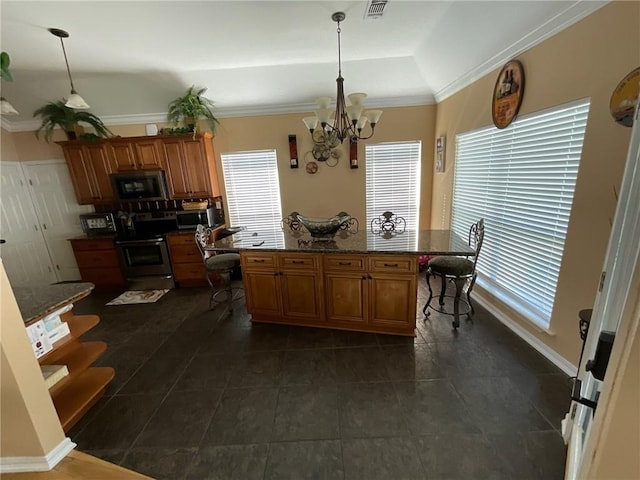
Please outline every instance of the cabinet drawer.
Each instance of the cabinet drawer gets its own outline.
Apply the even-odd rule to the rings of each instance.
[[[365,257],[357,255],[324,255],[324,266],[325,270],[335,270],[339,271],[343,270],[356,271],[363,271],[366,267]]]
[[[384,256],[373,256],[369,258],[369,270],[373,272],[391,272],[414,273],[417,267],[417,257],[411,256],[400,256],[386,255]]]
[[[205,270],[203,264],[175,264],[173,267],[173,271],[174,277],[177,282],[195,280],[205,280]]]
[[[248,253],[244,252],[241,255],[241,264],[243,268],[250,269],[264,269],[266,268],[271,269],[275,268],[276,264],[276,259],[274,254],[266,253],[256,253],[252,252]]]
[[[79,268],[82,281],[94,283],[98,287],[104,286],[115,287],[124,286],[124,278],[119,268],[112,267],[102,268],[83,268]]]
[[[119,267],[119,261],[115,250],[79,251],[74,252],[76,259],[79,268],[84,268],[115,267]]]
[[[114,249],[114,244],[113,239],[107,238],[108,239],[75,240],[71,240],[72,247],[75,251],[98,250],[105,250]]]
[[[317,270],[320,264],[318,256],[309,254],[284,254],[279,256],[279,266],[283,269],[294,269]]]
[[[187,234],[167,235],[168,244],[171,246],[176,245],[193,245],[196,249],[195,242],[195,232]]]
[[[197,247],[193,241],[191,244],[186,244],[170,245],[170,252],[172,263],[202,263],[202,255]]]

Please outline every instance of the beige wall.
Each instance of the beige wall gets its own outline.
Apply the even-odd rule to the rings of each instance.
[[[0,420],[0,456],[5,457],[40,457],[49,454],[65,437],[50,396],[42,377],[40,369],[28,339],[20,312],[1,261],[0,262]]]
[[[13,137],[13,134],[3,129],[0,129],[0,161],[19,161],[18,154]]]
[[[577,364],[581,345],[577,331],[577,312],[593,304],[615,209],[614,189],[619,190],[631,129],[618,125],[612,120],[608,107],[611,93],[622,78],[640,64],[640,2],[614,2],[516,58],[524,64],[526,87],[520,115],[526,114],[590,96],[591,104],[583,152],[550,327],[555,334],[551,336],[535,329],[518,315],[491,297],[482,295],[571,363]],[[433,191],[432,228],[445,228],[449,225],[455,156],[455,137],[457,133],[491,125],[491,96],[498,71],[494,71],[438,105],[435,135],[447,135],[446,173],[435,175]]]

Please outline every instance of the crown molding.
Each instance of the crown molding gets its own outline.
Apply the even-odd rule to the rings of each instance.
[[[582,0],[575,3],[518,41],[491,58],[474,68],[436,93],[435,100],[439,103],[475,82],[512,59],[588,16],[607,4],[611,0],[587,1]]]
[[[245,106],[239,107],[217,108],[215,112],[217,118],[225,118],[302,113],[308,113],[314,111],[317,107],[315,103],[300,103],[296,104],[289,104],[258,106]],[[160,113],[102,116],[101,119],[106,126],[158,123],[166,122],[167,112]],[[428,105],[435,104],[435,97],[431,94],[421,96],[393,97],[377,99],[371,99],[368,106],[384,108]],[[1,120],[4,129],[10,132],[36,131],[42,122],[36,120],[31,120],[10,122],[4,116]]]

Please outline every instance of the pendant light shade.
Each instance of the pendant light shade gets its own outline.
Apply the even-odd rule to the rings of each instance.
[[[5,115],[16,115],[19,113],[18,112],[4,97],[0,97],[0,114]]]
[[[68,38],[69,36],[68,32],[55,28],[50,28],[49,31],[55,36],[59,38],[62,46],[66,66],[71,88],[70,95],[65,105],[70,108],[77,109],[88,109],[90,107],[83,98],[79,95],[75,89],[72,78],[66,52],[63,41],[63,38]]]
[[[68,99],[65,105],[68,107],[75,109],[86,109],[91,108],[86,102],[75,90],[71,90],[71,94]]]

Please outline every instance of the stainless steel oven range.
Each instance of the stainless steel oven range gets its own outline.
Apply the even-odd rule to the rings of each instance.
[[[134,217],[135,232],[131,232],[116,239],[115,245],[129,290],[168,289],[175,287],[167,243],[164,233],[175,229],[175,212],[154,212],[152,213],[139,213]]]

